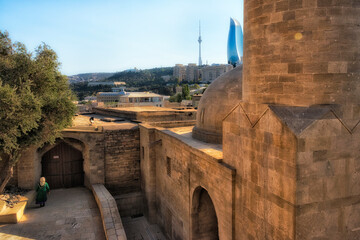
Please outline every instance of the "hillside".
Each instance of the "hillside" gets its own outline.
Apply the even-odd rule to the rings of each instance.
[[[113,73],[82,73],[84,74],[80,74],[68,76],[69,81],[70,83],[81,82],[98,81],[104,80],[105,79],[115,74]]]
[[[106,79],[106,80],[111,81],[119,81],[126,82],[127,87],[140,87],[147,86],[159,83],[165,83],[165,82],[161,77],[161,76],[168,75],[173,75],[173,67],[165,67],[161,68],[157,68],[135,71],[137,72],[125,71],[116,73]]]
[[[71,80],[69,79],[72,89],[76,94],[79,100],[82,100],[85,96],[94,95],[98,92],[105,91],[111,91],[111,86],[87,86],[88,81],[109,81],[113,82],[117,81],[126,82],[126,89],[133,89],[133,91],[150,91],[161,94],[168,95],[173,95],[174,92],[173,87],[166,86],[167,82],[161,78],[161,76],[168,75],[173,75],[173,67],[165,67],[163,68],[156,68],[143,70],[133,71],[125,71],[116,73],[94,73],[80,74],[72,76]],[[108,77],[104,78],[105,75],[108,74]]]

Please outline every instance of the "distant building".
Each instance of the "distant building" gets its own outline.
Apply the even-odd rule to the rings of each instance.
[[[139,70],[135,67],[136,68],[124,70],[123,72],[139,72]]]
[[[118,92],[125,91],[126,87],[125,86],[121,86],[119,87],[118,85],[117,87],[113,87],[111,88],[112,92]]]
[[[177,93],[175,94],[182,93],[182,87],[180,86],[176,86],[175,91],[176,89],[175,93]]]
[[[192,107],[193,105],[192,104],[192,100],[182,100],[180,104],[180,106],[185,107]]]
[[[122,85],[126,85],[126,83],[124,82],[90,82],[89,81],[88,86],[97,86],[102,85],[106,86],[104,85],[111,86],[115,86],[117,87]]]
[[[242,29],[240,24],[236,19],[232,18],[230,18],[230,25],[228,39],[227,49],[228,63],[234,66],[241,64],[242,64],[243,50],[243,34]]]
[[[197,81],[199,78],[199,68],[196,64],[192,63],[193,64],[188,64],[188,66],[186,68],[186,81],[192,82],[193,81]]]
[[[201,69],[202,73],[202,81],[205,82],[210,82],[214,81],[217,77],[221,76],[222,74],[231,70],[232,68],[233,70],[233,66],[229,64],[221,64],[215,65],[207,66]]]
[[[97,99],[97,97],[95,96],[88,96],[83,99],[86,101],[96,101]]]
[[[116,103],[120,101],[120,96],[125,94],[121,93],[123,92],[100,92],[98,93],[97,94],[97,100],[98,102],[109,103]]]
[[[175,65],[173,73],[173,77],[179,79],[179,81],[181,81],[185,80],[190,82],[195,81],[197,81],[200,77],[200,68],[194,63],[190,63],[186,66],[187,65],[177,64]]]
[[[234,68],[231,64],[214,64],[210,66],[205,65],[201,66],[199,66],[194,63],[189,63],[188,65],[176,64],[174,68],[174,78],[176,78],[180,80],[181,81],[185,80],[189,82],[194,82],[199,81],[200,77],[203,82],[211,82],[224,73]]]
[[[173,77],[178,79],[180,81],[184,80],[186,77],[186,66],[185,66],[181,64],[176,64],[173,71]]]
[[[117,103],[118,108],[119,107],[124,107],[145,106],[152,106],[163,107],[164,103],[164,96],[162,95],[157,94],[148,92],[128,92],[122,91],[120,92],[101,92],[97,94],[97,101],[99,102],[110,103]]]
[[[197,108],[199,104],[200,100],[202,96],[202,94],[194,94],[192,97],[192,106],[195,108]]]

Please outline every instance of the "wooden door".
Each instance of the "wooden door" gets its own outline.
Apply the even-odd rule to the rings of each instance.
[[[46,179],[52,189],[55,188],[67,188],[71,187],[82,186],[84,181],[83,162],[82,153],[65,142],[61,142],[42,156],[42,174]]]

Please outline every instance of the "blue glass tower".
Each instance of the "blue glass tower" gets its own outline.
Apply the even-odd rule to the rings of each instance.
[[[242,63],[243,51],[243,34],[242,29],[240,24],[236,19],[232,18],[230,18],[230,26],[228,38],[227,53],[228,59],[228,63],[233,65],[234,66],[235,66]]]

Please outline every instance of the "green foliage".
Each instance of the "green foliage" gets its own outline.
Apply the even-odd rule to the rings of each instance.
[[[186,84],[185,83],[182,87],[182,93],[179,93],[170,97],[169,100],[171,102],[181,102],[183,100],[189,100],[193,99],[191,98],[189,86]]]
[[[190,94],[189,86],[186,84],[182,86],[182,99],[190,100],[191,99]]]
[[[118,81],[125,82],[127,88],[134,88],[138,91],[149,91],[160,94],[165,95],[173,95],[174,93],[173,87],[167,86],[165,85],[170,82],[166,82],[161,76],[173,74],[173,67],[168,67],[164,68],[156,68],[144,70],[140,70],[135,72],[127,71],[116,73],[111,76],[101,81],[107,81],[114,82]],[[76,93],[79,100],[83,99],[87,96],[94,96],[98,92],[107,92],[111,91],[111,86],[87,86],[88,82],[72,83],[71,86],[72,90]]]
[[[77,83],[74,83],[70,86],[73,92],[76,93],[77,97],[78,100],[82,100],[87,96],[96,96],[96,93],[101,92],[108,92],[112,91],[111,88],[111,86],[106,85],[88,86],[88,83],[86,82],[81,82]]]
[[[182,96],[179,92],[178,94],[174,95],[169,98],[169,102],[181,102],[182,100]]]
[[[116,73],[112,76],[106,79],[109,81],[119,81],[126,82],[127,87],[139,87],[151,84],[161,84],[161,85],[166,82],[161,78],[161,76],[168,75],[172,75],[173,73],[173,69],[174,68],[170,67],[162,68],[156,68],[144,70],[140,70],[135,72],[127,71]]]
[[[0,153],[3,158],[7,159],[14,164],[19,156],[21,151],[30,145],[41,146],[46,143],[53,143],[60,135],[62,129],[70,125],[75,111],[75,106],[72,102],[74,97],[68,86],[66,76],[62,75],[58,70],[60,63],[58,62],[56,53],[45,44],[41,44],[36,50],[34,55],[26,50],[25,46],[20,43],[13,43],[9,37],[7,32],[4,33],[0,31]]]

